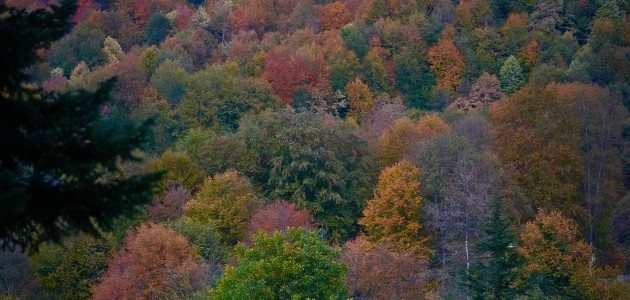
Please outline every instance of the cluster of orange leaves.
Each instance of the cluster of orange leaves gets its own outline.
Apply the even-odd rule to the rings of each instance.
[[[465,62],[463,54],[458,49],[453,40],[446,38],[441,38],[436,45],[428,49],[428,60],[431,65],[431,69],[434,73],[436,77],[436,87],[452,92],[462,83],[462,77],[465,67]]]
[[[324,5],[318,8],[320,19],[320,23],[323,30],[336,30],[349,23],[352,19],[352,14],[344,4],[338,1],[328,4]]]
[[[250,236],[260,231],[272,234],[276,231],[283,231],[289,228],[298,228],[315,229],[315,222],[307,209],[299,209],[293,204],[286,201],[277,201],[257,211],[252,217],[250,222],[248,231]]]

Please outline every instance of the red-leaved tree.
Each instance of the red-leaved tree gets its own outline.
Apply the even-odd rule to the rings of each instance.
[[[272,235],[276,231],[283,231],[291,227],[295,228],[300,227],[308,229],[313,229],[315,225],[313,218],[306,209],[298,210],[295,205],[286,201],[278,201],[259,210],[255,213],[250,222],[249,229],[249,235],[262,231]]]
[[[294,93],[300,88],[305,88],[311,92],[319,92],[323,89],[320,84],[326,80],[327,76],[327,72],[325,62],[321,55],[315,56],[310,62],[302,56],[286,49],[277,48],[268,53],[265,63],[262,75],[270,84],[275,94],[285,106],[292,103]]]

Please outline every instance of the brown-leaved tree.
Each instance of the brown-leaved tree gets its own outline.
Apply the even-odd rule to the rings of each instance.
[[[129,232],[122,249],[117,252],[109,265],[107,273],[101,282],[94,288],[93,299],[176,299],[188,297],[203,286],[203,274],[197,255],[185,237],[170,229],[166,229],[159,225],[152,224],[140,226],[137,231]]]

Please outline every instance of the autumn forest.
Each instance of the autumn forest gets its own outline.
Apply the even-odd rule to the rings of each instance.
[[[550,299],[630,299],[630,261],[630,0],[0,0],[0,287],[0,299]]]

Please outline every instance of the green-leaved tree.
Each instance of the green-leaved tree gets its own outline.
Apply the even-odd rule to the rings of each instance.
[[[348,291],[345,277],[347,270],[346,265],[338,261],[341,252],[329,246],[320,238],[316,232],[299,228],[275,233],[271,235],[261,232],[253,237],[253,246],[249,248],[239,244],[235,249],[238,262],[236,266],[227,266],[224,275],[218,282],[216,290],[212,293],[212,299],[347,299]]]
[[[491,217],[484,230],[488,238],[478,243],[476,247],[480,257],[465,276],[465,285],[468,289],[472,299],[514,299],[519,293],[517,286],[517,281],[520,275],[520,268],[523,263],[523,259],[519,254],[515,245],[516,235],[509,220],[503,216],[501,200],[494,201]]]
[[[517,58],[511,55],[504,63],[500,69],[499,76],[500,74],[500,82],[502,91],[507,94],[511,94],[516,91],[523,86],[526,82],[524,77],[522,68]]]

